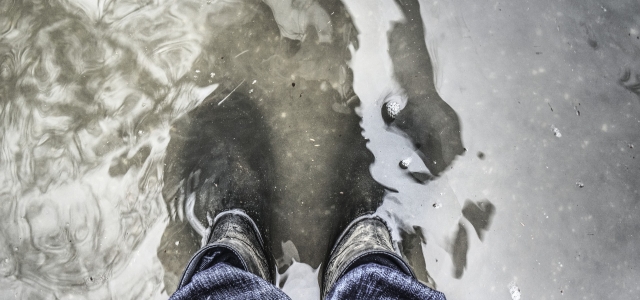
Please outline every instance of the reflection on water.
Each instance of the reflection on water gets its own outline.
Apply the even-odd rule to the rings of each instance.
[[[375,182],[369,168],[375,159],[362,132],[362,100],[377,108],[379,122],[386,118],[385,126],[367,133],[368,137],[393,133],[407,140],[426,169],[414,170],[407,161],[405,172],[424,184],[439,177],[463,151],[457,114],[437,94],[417,1],[396,1],[407,21],[395,23],[388,36],[389,58],[396,72],[381,79],[398,83],[394,92],[364,97],[354,91],[354,73],[350,65],[352,53],[361,47],[357,29],[347,8],[339,1],[158,1],[146,3],[131,1],[84,2],[76,1],[5,1],[0,4],[1,148],[1,199],[0,283],[3,295],[24,298],[60,298],[76,295],[100,298],[148,298],[172,291],[189,256],[198,248],[214,214],[229,207],[244,207],[267,231],[267,237],[280,271],[296,265],[291,256],[316,268],[320,266],[339,231],[355,216],[376,210],[388,196],[402,189]],[[420,227],[401,226],[401,247],[423,281],[434,284],[424,265],[422,249],[425,239]],[[488,226],[494,207],[489,203],[470,204],[462,211],[480,236]],[[467,249],[464,228],[461,224],[451,253],[461,270]]]
[[[211,53],[209,60],[198,61],[198,66],[207,73],[214,72],[230,86],[216,90],[200,107],[177,122],[172,132],[166,160],[164,196],[171,208],[172,219],[165,233],[166,247],[158,250],[162,261],[179,260],[178,268],[168,269],[166,278],[179,275],[189,256],[200,245],[192,240],[188,250],[184,248],[185,242],[171,243],[192,227],[202,235],[212,217],[221,210],[240,206],[256,217],[258,223],[269,230],[268,240],[276,258],[282,257],[281,242],[290,241],[296,246],[301,260],[315,268],[321,264],[339,231],[356,215],[375,210],[382,200],[383,188],[370,177],[369,165],[374,161],[361,134],[360,119],[354,110],[359,101],[351,86],[351,73],[347,65],[350,54],[348,46],[354,46],[355,30],[341,4],[326,2],[322,11],[331,11],[332,34],[329,40],[320,32],[309,31],[308,37],[293,36],[297,41],[280,35],[281,28],[288,26],[277,21],[281,7],[261,5],[253,18],[263,21],[236,24],[220,32],[220,36],[232,37],[237,43],[213,43],[205,48]],[[309,6],[309,11],[317,13],[318,3]],[[167,280],[167,289],[176,284]]]
[[[171,122],[194,107],[215,89],[216,85],[197,85],[190,74],[192,62],[201,54],[202,32],[192,23],[184,23],[188,16],[196,12],[196,7],[163,5],[140,6],[133,3],[125,3],[96,15],[97,9],[64,2],[30,2],[2,1],[2,72],[2,192],[2,260],[3,290],[20,298],[44,297],[53,291],[60,297],[71,294],[88,294],[100,297],[136,297],[149,294],[162,286],[162,273],[159,263],[140,266],[151,271],[132,273],[141,276],[139,281],[120,282],[124,286],[113,288],[118,276],[127,266],[154,224],[166,217],[165,206],[160,196],[164,153],[168,143]]]
[[[424,27],[420,11],[420,6],[417,0],[397,0],[396,3],[407,20],[403,22],[396,22],[393,27],[388,33],[389,43],[389,54],[393,63],[395,76],[408,100],[403,110],[398,113],[392,125],[408,135],[416,148],[420,157],[433,175],[438,175],[446,169],[458,155],[462,154],[464,150],[461,139],[460,130],[460,123],[455,112],[439,95],[436,89],[432,64],[424,38]]]

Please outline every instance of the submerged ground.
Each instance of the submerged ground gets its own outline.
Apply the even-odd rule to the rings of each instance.
[[[333,238],[354,215],[374,210],[394,227],[394,238],[420,279],[444,292],[448,299],[584,299],[631,298],[638,293],[638,179],[637,146],[640,135],[640,5],[632,1],[558,1],[477,3],[473,1],[293,1],[49,1],[5,1],[0,4],[0,202],[0,297],[123,299],[166,298],[216,212],[231,206],[241,206],[254,215],[266,230],[280,275],[278,284],[296,299],[318,298],[317,278]]]

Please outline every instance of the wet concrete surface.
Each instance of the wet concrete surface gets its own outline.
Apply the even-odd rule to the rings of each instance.
[[[629,0],[612,3],[561,1],[493,3],[390,0],[380,1],[198,1],[141,3],[124,1],[100,2],[4,2],[0,4],[1,146],[1,184],[0,287],[2,298],[165,298],[173,291],[185,263],[201,244],[211,219],[221,210],[240,206],[254,216],[265,232],[280,286],[295,299],[318,298],[317,281],[333,239],[353,217],[374,210],[390,224],[400,252],[410,262],[420,280],[444,292],[448,299],[582,299],[633,298],[638,291],[638,181],[637,145],[640,108],[640,48],[639,5]]]
[[[636,3],[620,1],[608,4],[595,2],[493,3],[482,5],[466,1],[426,3],[420,8],[425,22],[427,44],[436,63],[438,92],[457,113],[461,121],[462,137],[467,153],[456,160],[451,170],[439,179],[405,197],[402,206],[388,201],[383,206],[411,226],[420,226],[428,237],[424,248],[427,270],[450,299],[481,299],[517,297],[539,299],[599,299],[615,297],[632,299],[637,292],[637,243],[634,239],[638,226],[637,214],[638,204],[636,152],[639,100],[626,82],[628,70],[637,70],[638,46],[635,12],[639,9]],[[488,199],[495,207],[495,215],[483,238],[475,233],[473,217],[462,221],[469,238],[464,275],[455,280],[456,263],[447,257],[456,249],[443,250],[436,241],[446,230],[457,231],[460,223],[454,209],[448,219],[438,211],[471,200],[476,203]],[[431,213],[423,216],[403,207],[430,207]],[[421,206],[425,199],[439,207]]]

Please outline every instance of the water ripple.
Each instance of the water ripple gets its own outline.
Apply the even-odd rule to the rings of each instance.
[[[14,296],[25,298],[63,298],[73,296],[104,298],[146,298],[159,291],[162,280],[162,268],[155,260],[143,258],[133,269],[129,263],[161,221],[166,212],[160,191],[163,178],[163,161],[172,121],[198,106],[218,85],[199,86],[188,74],[195,60],[200,56],[205,38],[196,22],[204,17],[192,3],[185,8],[160,2],[141,5],[124,1],[99,2],[95,5],[79,1],[37,2],[4,1],[0,6],[0,167],[0,229],[0,286],[10,286]],[[135,274],[148,284],[141,286],[121,279],[124,274]],[[122,283],[123,289],[112,290],[108,283]]]

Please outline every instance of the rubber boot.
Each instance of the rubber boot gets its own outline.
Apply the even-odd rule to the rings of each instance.
[[[326,296],[338,279],[353,268],[370,258],[374,261],[376,257],[382,257],[387,262],[392,264],[402,272],[415,278],[415,275],[408,265],[394,249],[391,237],[390,232],[383,220],[378,217],[367,215],[358,218],[351,223],[340,236],[332,250],[323,276],[322,299]]]
[[[210,236],[207,245],[201,248],[193,257],[187,266],[179,284],[178,289],[189,283],[194,274],[201,260],[210,250],[219,249],[227,249],[234,253],[240,261],[244,270],[254,274],[273,284],[274,279],[268,265],[264,248],[264,244],[258,228],[255,223],[247,214],[240,210],[230,210],[218,214],[214,220]]]

